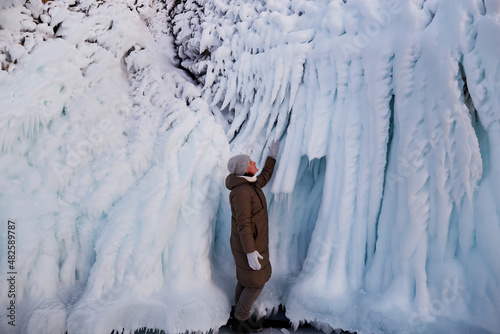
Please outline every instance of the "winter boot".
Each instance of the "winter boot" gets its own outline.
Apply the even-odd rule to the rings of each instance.
[[[226,324],[226,326],[232,326],[232,322],[233,322],[235,318],[234,319],[235,306],[232,306],[231,309],[229,318]]]
[[[261,323],[263,322],[258,322],[252,319],[248,319],[243,321],[233,318],[233,320],[231,326],[232,329],[235,334],[247,334],[259,332],[263,330],[262,324]]]
[[[246,320],[249,325],[252,329],[253,332],[259,332],[263,330],[263,326],[264,318],[262,318],[258,320],[257,319],[255,316],[253,316]]]

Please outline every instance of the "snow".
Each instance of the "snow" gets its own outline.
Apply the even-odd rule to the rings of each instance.
[[[449,0],[422,0],[403,2],[392,0],[249,1],[233,0],[167,2],[151,1],[0,1],[0,189],[0,219],[6,224],[0,231],[0,275],[8,279],[7,220],[16,223],[16,327],[8,325],[9,281],[0,279],[0,333],[109,333],[114,329],[131,332],[145,327],[172,333],[215,330],[227,322],[236,282],[229,244],[230,210],[224,183],[227,159],[242,151],[263,165],[270,141],[280,139],[281,145],[273,180],[265,190],[269,208],[272,277],[254,306],[260,317],[282,304],[295,329],[305,320],[327,333],[340,328],[361,333],[498,333],[500,306],[500,172],[500,42],[500,7],[495,1]]]

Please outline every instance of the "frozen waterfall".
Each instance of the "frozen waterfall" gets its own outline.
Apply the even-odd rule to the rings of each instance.
[[[272,277],[254,306],[261,316],[283,304],[294,326],[306,321],[327,332],[337,328],[364,333],[500,333],[500,38],[500,2],[493,0],[201,0],[172,1],[140,0],[93,1],[87,0],[0,0],[0,307],[0,333],[110,333],[114,329],[131,332],[144,327],[172,333],[215,330],[227,322],[237,278],[229,245],[230,219],[228,192],[224,187],[227,161],[232,154],[247,153],[262,166],[271,140],[280,139],[281,147],[273,180],[265,190],[269,208]]]

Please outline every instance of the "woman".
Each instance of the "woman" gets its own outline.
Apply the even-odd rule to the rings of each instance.
[[[254,161],[247,155],[241,154],[233,157],[229,160],[227,168],[230,173],[226,179],[226,187],[231,191],[229,197],[231,207],[232,219],[230,243],[236,266],[236,276],[238,281],[235,293],[235,301],[234,316],[232,327],[237,332],[253,332],[262,330],[262,327],[249,321],[252,305],[260,294],[265,284],[269,280],[272,270],[269,260],[268,233],[268,216],[266,199],[262,189],[271,179],[274,168],[279,147],[279,141],[273,141],[269,149],[269,154],[262,172],[256,177],[258,170]]]

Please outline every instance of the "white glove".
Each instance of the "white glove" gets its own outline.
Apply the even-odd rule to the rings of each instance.
[[[264,259],[256,249],[255,251],[251,253],[247,253],[247,259],[250,267],[254,270],[259,270],[261,269],[261,265],[258,259]]]
[[[278,154],[280,144],[279,141],[275,140],[274,140],[268,148],[269,150],[269,156],[275,159],[277,159],[276,158]]]

